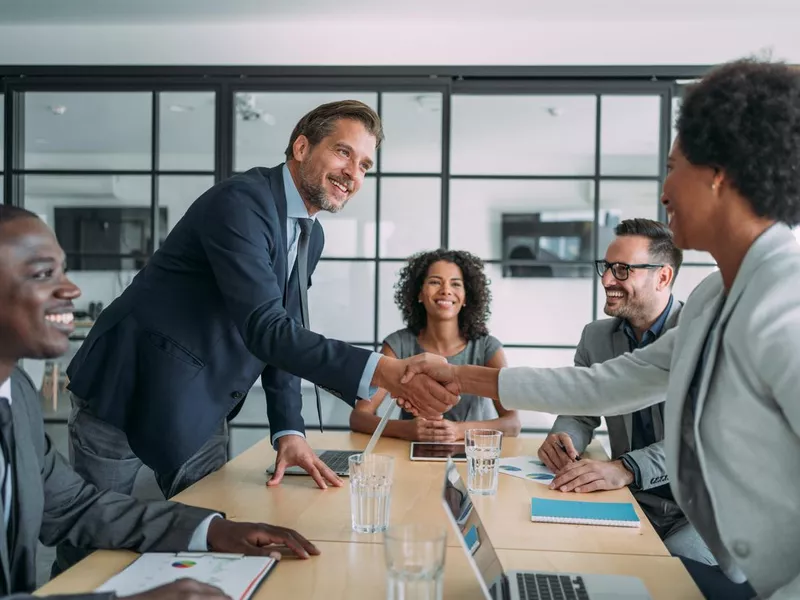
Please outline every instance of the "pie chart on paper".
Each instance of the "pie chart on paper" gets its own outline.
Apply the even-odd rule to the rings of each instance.
[[[196,565],[196,563],[192,561],[188,560],[180,560],[182,561],[177,561],[173,562],[171,566],[177,568],[184,569],[186,568],[190,568]]]

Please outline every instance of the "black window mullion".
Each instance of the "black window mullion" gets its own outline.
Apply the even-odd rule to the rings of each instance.
[[[380,282],[380,244],[381,222],[381,195],[382,181],[381,177],[382,157],[382,150],[378,147],[376,159],[376,172],[375,223],[374,286],[374,295],[373,328],[374,348],[380,343],[379,338],[379,304]],[[381,119],[383,118],[382,109],[383,92],[377,93],[377,112]]]
[[[157,173],[159,165],[160,139],[160,100],[158,92],[152,91],[151,126],[151,158],[150,191],[151,225],[150,229],[151,243],[150,254],[155,253],[159,246],[159,183]]]

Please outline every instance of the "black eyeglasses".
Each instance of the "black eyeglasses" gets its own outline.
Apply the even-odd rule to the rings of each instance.
[[[595,263],[597,274],[602,277],[607,270],[610,269],[612,274],[617,280],[622,281],[627,280],[631,269],[654,269],[663,267],[665,264],[630,264],[619,262],[610,263],[605,260],[596,260]]]

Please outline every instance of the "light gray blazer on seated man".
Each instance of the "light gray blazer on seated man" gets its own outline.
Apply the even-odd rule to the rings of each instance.
[[[508,408],[583,415],[628,413],[662,401],[666,390],[665,449],[672,491],[678,503],[708,545],[722,568],[735,581],[747,579],[761,597],[779,600],[800,599],[800,281],[800,246],[790,228],[778,223],[761,235],[747,253],[727,295],[719,271],[712,274],[693,291],[682,310],[678,326],[645,348],[587,368],[566,367],[557,369],[513,368],[499,371],[499,400]]]
[[[638,466],[637,481],[629,487],[672,554],[683,556],[708,564],[716,564],[716,560],[698,534],[691,526],[676,502],[660,494],[647,491],[669,484],[664,443],[663,401],[650,407],[654,433],[657,442],[632,451],[633,413],[606,417],[612,457],[615,461],[625,454]],[[630,351],[630,341],[624,329],[625,322],[621,317],[597,320],[585,326],[574,357],[575,366],[586,367],[612,359]],[[569,435],[577,452],[582,453],[591,441],[597,428],[601,425],[601,416],[572,416],[560,415],[554,423],[550,433],[563,432]],[[677,325],[683,303],[673,300],[659,337]]]

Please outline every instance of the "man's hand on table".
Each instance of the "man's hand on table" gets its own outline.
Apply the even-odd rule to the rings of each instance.
[[[241,554],[259,556],[271,556],[279,560],[283,555],[305,559],[312,555],[317,555],[321,552],[309,541],[296,531],[288,528],[260,523],[235,522],[221,518],[215,518],[210,522],[207,537],[207,544],[209,551],[216,552]]]
[[[569,463],[560,470],[551,484],[549,488],[567,492],[587,493],[596,491],[620,489],[634,482],[634,475],[626,468],[621,460],[607,461],[601,461],[583,458],[579,461]]]
[[[293,466],[298,466],[305,470],[314,480],[320,489],[327,489],[327,484],[340,488],[344,483],[328,466],[324,464],[302,436],[290,434],[279,438],[277,442],[278,447],[275,471],[272,477],[266,484],[271,487],[279,485],[284,477],[286,468]]]

